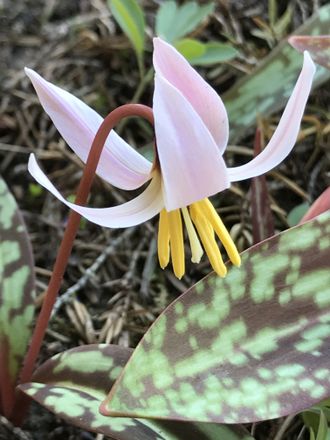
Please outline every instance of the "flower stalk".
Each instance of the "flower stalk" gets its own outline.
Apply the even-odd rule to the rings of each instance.
[[[54,304],[56,300],[72,249],[74,241],[79,227],[81,216],[78,212],[71,211],[69,216],[68,221],[57,256],[52,274],[43,304],[37,320],[29,349],[26,355],[20,375],[19,383],[23,383],[30,382],[32,377],[35,365],[44,337]],[[134,116],[138,116],[147,120],[153,125],[154,122],[152,109],[146,106],[138,104],[128,104],[119,107],[112,111],[104,120],[97,132],[92,144],[84,170],[82,178],[79,185],[75,202],[78,205],[85,205],[87,200],[103,148],[106,140],[110,132],[119,121],[125,117]],[[16,407],[16,411],[22,412],[22,409]]]

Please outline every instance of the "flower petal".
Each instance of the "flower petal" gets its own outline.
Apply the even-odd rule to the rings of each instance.
[[[222,155],[227,145],[229,132],[228,118],[226,110],[222,101],[212,87],[194,70],[183,56],[174,48],[159,38],[154,38],[154,50],[153,61],[156,73],[160,76],[164,77],[172,86],[179,90],[192,106],[206,125],[219,149]],[[173,105],[171,111],[175,113],[176,109]]]
[[[116,228],[128,227],[140,224],[150,219],[161,211],[164,206],[161,188],[161,179],[159,173],[154,176],[146,190],[137,197],[130,201],[118,206],[107,208],[92,208],[84,207],[68,202],[58,191],[40,168],[35,157],[32,153],[29,159],[28,169],[31,174],[37,181],[41,185],[48,190],[64,204],[90,221],[101,226]]]
[[[256,157],[246,164],[238,167],[228,168],[229,177],[231,182],[238,181],[257,176],[262,174],[277,166],[291,151],[296,141],[299,132],[301,120],[303,115],[306,103],[311,89],[313,77],[315,72],[315,66],[308,52],[305,52],[303,67],[294,89],[283,113],[277,128],[274,133],[270,141],[263,151]]]
[[[156,74],[155,81],[154,103],[155,129],[158,154],[163,181],[163,186],[165,206],[168,211],[183,207],[228,188],[229,182],[225,164],[214,140],[204,123],[187,99],[163,77]]]
[[[45,80],[37,73],[30,69],[26,68],[25,72],[32,82],[41,103],[62,136],[75,153],[80,157],[83,162],[86,162],[93,139],[103,119],[100,115],[80,100],[68,92],[56,86]],[[150,179],[150,175],[152,164],[130,146],[112,130],[104,147],[97,170],[97,174],[108,182],[121,189],[129,190],[137,188]]]

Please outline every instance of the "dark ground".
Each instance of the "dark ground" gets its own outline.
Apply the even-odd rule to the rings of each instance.
[[[38,304],[40,304],[49,279],[56,253],[68,215],[67,209],[45,191],[38,191],[26,169],[28,154],[33,151],[37,153],[52,180],[67,196],[73,194],[81,176],[82,166],[61,139],[40,106],[32,88],[22,69],[28,65],[51,81],[71,91],[104,115],[119,105],[133,100],[139,80],[137,65],[129,43],[115,23],[103,0],[44,1],[40,0],[0,0],[0,171],[14,194],[23,213],[33,245],[38,283]],[[62,288],[63,293],[76,284],[77,295],[59,309],[51,323],[42,354],[43,360],[60,351],[84,343],[105,342],[134,346],[162,309],[177,295],[210,271],[208,263],[187,266],[187,274],[180,282],[175,278],[170,269],[163,271],[158,267],[156,257],[156,232],[157,222],[155,220],[126,232],[103,229],[83,221],[70,261]],[[198,31],[201,38],[221,39],[225,28],[241,51],[239,62],[228,63],[223,75],[210,81],[219,93],[224,92],[269,52],[270,48],[266,42],[253,36],[250,31],[257,28],[254,17],[268,21],[267,1],[217,1],[216,15],[212,16],[208,25]],[[294,206],[306,200],[314,200],[330,182],[330,154],[329,149],[326,157],[312,156],[312,145],[320,138],[317,129],[305,142],[310,165],[307,171],[303,155],[294,154],[268,179],[276,230],[287,229],[287,214]],[[248,182],[234,186],[221,197],[222,218],[233,234],[241,251],[252,244]],[[95,434],[82,433],[65,425],[35,405],[34,416],[21,432],[15,432],[0,419],[0,439],[95,439]],[[94,184],[92,202],[94,206],[110,206],[127,199],[127,193],[118,190],[97,179]],[[329,108],[322,108],[326,86],[314,92],[307,113],[329,131]],[[323,2],[292,1],[293,17],[287,33],[293,32]],[[133,144],[142,145],[152,140],[149,129],[132,121],[122,127],[122,135]],[[258,425],[255,430],[257,440],[272,439],[284,420]],[[148,0],[142,2],[148,17],[148,35],[151,36],[155,10],[159,2]],[[86,271],[103,252],[111,253],[83,285],[81,280]],[[301,428],[300,419],[294,419],[284,439],[296,439]],[[148,86],[140,96],[139,102],[149,104],[152,97],[152,87]],[[239,143],[252,148],[253,136],[249,135]],[[279,1],[279,11],[284,10],[288,2]],[[150,51],[147,57],[148,66],[151,60]],[[209,69],[199,69],[208,75]]]

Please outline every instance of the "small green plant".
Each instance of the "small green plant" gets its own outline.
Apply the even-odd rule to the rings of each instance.
[[[195,1],[189,1],[180,6],[175,1],[167,0],[162,3],[156,14],[154,35],[160,37],[175,46],[188,60],[191,64],[198,65],[210,65],[230,60],[234,58],[238,55],[238,51],[232,44],[214,41],[205,43],[193,38],[187,38],[187,36],[197,29],[208,17],[214,11],[214,3],[212,2],[201,6]],[[144,73],[143,60],[143,54],[145,50],[145,21],[144,12],[137,0],[127,0],[123,1],[115,0],[108,0],[109,7],[120,27],[130,40],[136,53],[141,72]]]

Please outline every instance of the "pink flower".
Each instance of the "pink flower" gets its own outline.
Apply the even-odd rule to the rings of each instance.
[[[118,188],[129,190],[136,189],[149,180],[149,185],[137,198],[118,206],[107,208],[91,208],[79,206],[65,200],[38,166],[34,154],[29,158],[29,170],[36,180],[69,207],[97,225],[116,228],[133,226],[141,223],[160,213],[158,241],[158,254],[161,267],[165,267],[171,258],[174,271],[177,277],[181,278],[185,270],[182,218],[186,227],[192,253],[192,261],[198,262],[203,254],[202,243],[213,268],[219,275],[224,276],[226,272],[214,234],[220,238],[233,264],[240,265],[240,257],[230,236],[208,198],[213,195],[228,188],[230,183],[260,175],[277,166],[289,153],[295,144],[307,99],[310,91],[315,68],[309,54],[305,52],[302,70],[276,130],[270,141],[261,154],[244,165],[231,168],[227,167],[222,156],[228,143],[229,127],[227,114],[223,103],[216,93],[174,48],[157,37],[154,42],[155,88],[153,102],[157,148],[159,163],[156,167],[132,148],[112,130],[104,147],[97,170],[98,175]],[[68,144],[82,160],[86,161],[93,139],[102,121],[102,117],[77,98],[45,80],[29,68],[25,71],[33,83],[41,103]]]

